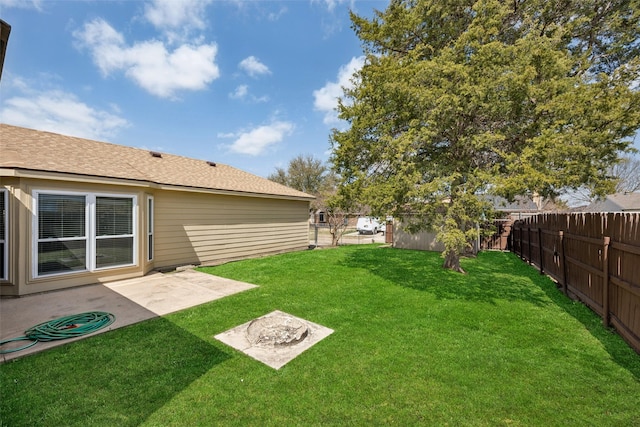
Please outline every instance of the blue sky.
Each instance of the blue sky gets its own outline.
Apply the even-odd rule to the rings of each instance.
[[[329,135],[332,128],[345,126],[335,116],[336,100],[353,72],[362,65],[362,46],[350,26],[349,9],[369,18],[375,9],[384,11],[389,0],[95,0],[0,0],[0,17],[12,26],[0,89],[0,122],[224,163],[266,177],[298,155],[311,155],[324,161],[328,160],[330,150]],[[640,142],[636,134],[635,147]]]
[[[297,155],[311,155],[326,162],[330,151],[329,136],[331,128],[344,126],[335,115],[335,106],[353,71],[362,65],[362,46],[350,26],[349,9],[363,16],[372,16],[374,9],[384,10],[389,1],[321,0],[261,1],[203,0],[98,1],[0,0],[0,18],[12,26],[0,87],[0,122],[228,164],[265,177]]]

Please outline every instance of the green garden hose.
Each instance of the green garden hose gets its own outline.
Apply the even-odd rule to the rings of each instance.
[[[111,324],[115,321],[115,316],[110,313],[95,311],[66,316],[38,324],[26,330],[24,336],[0,341],[0,346],[10,342],[21,341],[32,341],[22,347],[6,350],[0,350],[0,354],[11,353],[23,350],[32,346],[39,342],[44,342],[63,339],[67,339],[86,335],[101,329]]]

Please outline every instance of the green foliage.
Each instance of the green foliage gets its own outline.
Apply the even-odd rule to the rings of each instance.
[[[274,173],[270,174],[267,178],[273,181],[315,196],[316,198],[311,204],[314,209],[323,209],[327,208],[327,199],[333,195],[336,191],[336,184],[337,178],[331,169],[324,163],[311,155],[304,156],[298,155],[290,161],[287,170],[278,167]]]
[[[364,47],[366,62],[340,104],[340,117],[349,123],[349,129],[332,131],[334,169],[342,178],[342,192],[372,207],[375,214],[413,215],[421,221],[412,225],[438,229],[448,252],[460,253],[461,238],[489,207],[471,199],[490,193],[512,199],[517,195],[555,197],[568,189],[587,188],[595,194],[605,194],[613,190],[615,181],[607,172],[630,147],[630,139],[640,126],[640,92],[635,87],[639,70],[640,1],[583,1],[549,2],[541,0],[506,2],[495,0],[446,0],[442,1],[392,0],[387,9],[368,20],[352,14],[353,26]]]
[[[300,155],[290,160],[287,170],[280,168],[276,168],[276,172],[268,176],[268,179],[301,191],[314,195],[319,194],[324,188],[330,174],[329,168],[320,160],[315,158],[311,155],[307,156]]]

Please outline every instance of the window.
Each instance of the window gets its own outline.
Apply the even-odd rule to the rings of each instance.
[[[153,238],[154,228],[154,201],[153,197],[149,196],[147,200],[147,260],[152,262],[153,258],[154,244]]]
[[[38,194],[38,201],[37,268],[37,274],[42,275],[54,273],[86,270],[87,235],[86,228],[86,196],[80,195]]]
[[[0,279],[8,279],[8,242],[7,244],[8,236],[8,193],[6,189],[2,189],[0,192]]]
[[[133,264],[133,244],[134,240],[133,231],[133,198],[109,197],[96,197],[96,268],[100,268],[112,266]]]
[[[135,214],[136,196],[117,196],[92,194],[35,192],[36,209],[35,228],[35,276],[66,273],[78,271],[91,271],[103,268],[135,264]]]

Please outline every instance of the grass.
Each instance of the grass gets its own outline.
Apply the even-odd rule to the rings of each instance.
[[[127,327],[0,365],[2,426],[65,425],[91,426],[139,425],[381,425],[566,426],[570,425],[631,426],[640,424],[640,357],[613,332],[602,327],[600,319],[585,307],[562,296],[553,283],[511,254],[494,252],[463,260],[466,276],[442,270],[439,254],[363,245],[293,253],[202,269],[213,274],[259,284],[258,288],[171,315]],[[334,329],[334,333],[279,370],[272,369],[213,339],[214,335],[277,309]]]

